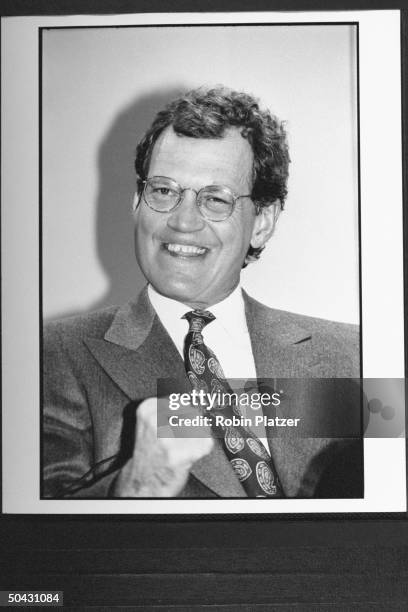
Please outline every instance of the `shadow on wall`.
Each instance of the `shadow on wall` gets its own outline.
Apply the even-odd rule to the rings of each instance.
[[[114,304],[121,304],[139,293],[146,282],[135,259],[134,250],[133,225],[131,207],[136,185],[136,177],[134,167],[135,152],[137,144],[150,125],[155,115],[170,101],[188,89],[185,85],[173,88],[157,90],[150,94],[139,98],[121,112],[114,120],[100,146],[98,160],[99,187],[98,191],[96,231],[98,256],[102,267],[106,274],[109,284],[106,292],[86,309],[86,312]],[[58,318],[79,314],[77,309],[58,314]]]

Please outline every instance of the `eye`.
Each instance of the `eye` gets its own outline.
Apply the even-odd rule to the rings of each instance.
[[[154,184],[150,186],[149,192],[153,197],[158,198],[169,198],[173,199],[178,197],[178,192],[173,189],[169,186],[164,184]]]
[[[206,196],[206,201],[211,204],[211,203],[215,204],[219,204],[223,205],[228,204],[230,203],[221,197],[214,195],[211,196]]]
[[[232,205],[230,201],[222,194],[210,193],[205,195],[202,202],[207,210],[223,214],[230,211]]]

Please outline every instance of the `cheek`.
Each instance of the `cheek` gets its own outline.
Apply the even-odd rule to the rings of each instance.
[[[142,253],[144,249],[145,245],[145,238],[146,234],[140,221],[139,220],[135,227],[134,231],[134,235],[135,247],[137,253]]]
[[[142,238],[147,236],[149,231],[149,221],[145,213],[140,212],[137,218],[136,223],[136,234]]]
[[[139,214],[135,221],[135,234],[136,248],[148,248],[151,246],[153,237],[158,228],[158,222],[154,223],[148,215],[144,214]]]
[[[134,243],[136,259],[141,269],[145,273],[153,266],[156,259],[153,253],[151,237],[145,225],[141,219],[139,219],[134,230]]]
[[[249,247],[250,239],[248,232],[244,232],[242,226],[240,227],[235,226],[233,231],[222,237],[222,249],[218,252],[216,261],[213,268],[213,271],[217,270],[217,273],[228,276],[235,275],[237,271],[240,271]]]
[[[234,222],[229,229],[228,234],[224,236],[223,243],[225,247],[231,255],[235,254],[236,255],[242,253],[246,254],[252,237],[253,220],[249,218],[247,219],[239,219]]]

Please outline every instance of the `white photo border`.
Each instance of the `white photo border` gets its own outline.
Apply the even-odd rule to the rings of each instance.
[[[329,12],[305,13],[192,13],[101,16],[15,17],[2,18],[2,155],[3,355],[3,513],[60,514],[249,514],[384,513],[406,512],[406,439],[365,439],[364,444],[365,470],[365,499],[201,500],[41,500],[39,496],[40,470],[40,371],[39,364],[41,295],[40,290],[40,250],[41,222],[39,213],[41,162],[39,158],[39,36],[40,28],[167,24],[229,24],[358,23],[359,36],[360,193],[361,305],[363,368],[364,376],[374,378],[403,378],[405,374],[404,349],[401,98],[400,11]]]

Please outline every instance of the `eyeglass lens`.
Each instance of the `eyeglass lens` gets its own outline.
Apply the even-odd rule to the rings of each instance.
[[[183,194],[183,190],[176,182],[164,177],[152,177],[146,181],[144,194],[147,204],[152,208],[158,212],[168,212],[177,206]],[[229,217],[234,207],[235,201],[233,195],[227,187],[215,186],[203,187],[198,193],[197,198],[197,204],[203,216],[211,220],[223,220]]]

